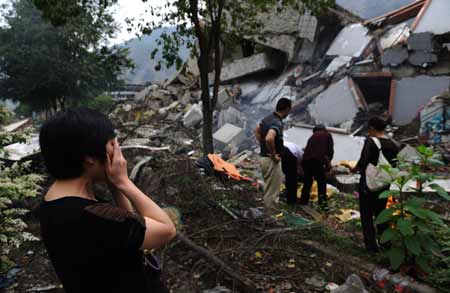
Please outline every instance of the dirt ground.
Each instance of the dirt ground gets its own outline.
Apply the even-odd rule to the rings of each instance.
[[[250,281],[252,286],[262,292],[326,292],[325,285],[329,283],[342,284],[355,269],[343,263],[338,263],[329,257],[303,244],[301,240],[310,239],[331,247],[344,254],[345,249],[350,249],[355,255],[364,255],[359,228],[356,221],[342,224],[333,215],[341,208],[354,208],[357,200],[350,201],[347,195],[336,195],[330,198],[331,211],[324,221],[325,225],[317,228],[276,233],[267,233],[274,229],[293,228],[285,221],[283,216],[275,217],[260,215],[255,218],[250,216],[250,208],[262,206],[261,195],[252,184],[245,182],[237,182],[213,176],[202,175],[190,160],[184,157],[172,158],[170,164],[162,164],[160,159],[154,157],[138,174],[137,184],[160,204],[167,207],[175,207],[181,214],[181,224],[180,233],[197,245],[203,247],[230,267],[234,272]],[[165,280],[172,292],[200,292],[221,285],[235,292],[247,292],[248,288],[210,260],[178,239],[156,253],[163,264]],[[17,274],[15,283],[4,292],[12,293],[38,289],[42,292],[64,292],[54,272],[41,242],[26,243],[13,257],[21,271]],[[289,213],[312,220],[311,216],[298,209],[290,208]],[[38,236],[39,230],[36,218],[30,217],[30,230]],[[319,279],[323,284],[311,284],[311,278]],[[220,206],[224,206],[238,218],[236,219]],[[135,157],[140,155],[128,152],[127,156]],[[367,279],[371,277],[360,272],[356,272]],[[371,282],[366,282],[366,289],[371,286]]]

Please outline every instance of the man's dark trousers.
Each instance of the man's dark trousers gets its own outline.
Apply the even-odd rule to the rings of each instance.
[[[324,163],[318,160],[312,159],[310,160],[304,160],[302,163],[304,174],[304,183],[301,196],[300,203],[302,205],[306,205],[309,201],[312,184],[314,179],[317,181],[318,186],[319,204],[326,204],[326,172]]]
[[[285,176],[285,180],[287,199],[287,204],[296,204],[297,200],[297,190],[298,186],[297,184],[298,180],[297,167],[297,159],[288,148],[284,147],[282,154],[282,169]]]

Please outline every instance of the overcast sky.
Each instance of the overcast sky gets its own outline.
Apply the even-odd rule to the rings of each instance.
[[[118,0],[118,3],[113,10],[116,20],[120,25],[121,29],[118,33],[116,39],[112,40],[112,43],[120,43],[135,37],[135,32],[128,33],[127,29],[126,18],[134,18],[138,19],[143,16],[150,17],[148,13],[144,14],[146,9],[151,6],[163,6],[166,2],[166,0],[151,0],[144,3],[140,0]],[[9,0],[0,0],[0,5],[9,2]]]

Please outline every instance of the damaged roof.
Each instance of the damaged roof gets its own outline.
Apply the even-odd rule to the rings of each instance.
[[[423,12],[420,18],[418,19],[413,28],[415,33],[430,32],[436,35],[446,34],[450,32],[450,19],[449,15],[450,9],[450,0],[432,0],[427,3]]]

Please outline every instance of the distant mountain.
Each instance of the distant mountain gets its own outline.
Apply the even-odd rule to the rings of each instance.
[[[172,32],[176,30],[173,26],[168,28],[164,28],[153,31],[151,35],[142,36],[139,40],[139,38],[132,39],[119,46],[121,46],[129,48],[129,57],[135,62],[135,68],[133,71],[125,73],[124,79],[127,83],[134,84],[143,84],[149,82],[154,83],[161,82],[173,76],[177,71],[175,66],[167,68],[163,65],[158,72],[155,68],[161,58],[161,52],[158,52],[154,59],[151,59],[151,52],[158,46],[157,41],[161,36],[164,31]],[[184,46],[180,48],[179,54],[185,61],[189,56],[189,49]]]

